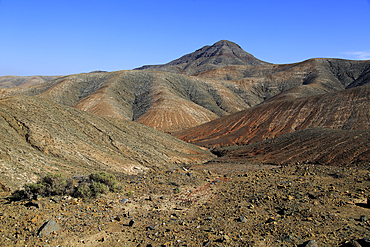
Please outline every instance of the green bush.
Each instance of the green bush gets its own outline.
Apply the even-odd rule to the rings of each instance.
[[[89,179],[94,182],[98,182],[107,186],[108,186],[109,190],[114,191],[117,185],[117,181],[115,176],[111,174],[108,174],[104,172],[100,172],[98,173],[94,173],[90,174]]]
[[[87,198],[92,196],[93,194],[89,185],[84,183],[83,183],[78,186],[73,194],[74,197]]]
[[[37,196],[44,196],[42,197],[61,195],[70,195],[70,196],[83,198],[96,197],[102,194],[108,193],[110,191],[115,191],[119,188],[118,183],[114,175],[103,172],[93,173],[87,177],[73,178],[66,179],[62,178],[61,174],[49,174],[38,181],[39,182],[33,183],[25,184],[23,188],[12,193],[12,198],[16,200],[27,199],[31,199]]]
[[[45,196],[63,195],[67,184],[65,179],[62,178],[62,175],[57,173],[58,174],[50,174],[42,178],[42,182],[41,183],[44,187],[44,194],[39,194]]]
[[[109,192],[109,190],[108,186],[102,183],[98,182],[93,182],[91,185],[91,189],[94,195],[96,196],[100,194],[104,194]]]

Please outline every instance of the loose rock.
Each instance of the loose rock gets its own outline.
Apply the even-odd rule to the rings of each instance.
[[[48,221],[44,223],[44,224],[39,230],[38,235],[39,237],[43,237],[48,235],[53,232],[59,231],[61,229],[58,223],[52,219]]]
[[[316,240],[311,240],[303,244],[303,247],[318,247]]]
[[[242,216],[239,217],[239,221],[243,223],[246,223],[248,221],[246,217],[242,215]]]

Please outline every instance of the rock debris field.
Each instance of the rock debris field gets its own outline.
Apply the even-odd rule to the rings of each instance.
[[[223,170],[221,174],[206,169],[206,165],[192,169],[178,169],[151,172],[146,174],[117,177],[122,187],[122,193],[109,193],[94,199],[83,199],[60,196],[21,201],[9,200],[10,192],[2,191],[0,202],[0,246],[370,246],[370,208],[368,199],[370,195],[370,170],[363,168],[344,168],[305,164],[271,169],[249,170]]]

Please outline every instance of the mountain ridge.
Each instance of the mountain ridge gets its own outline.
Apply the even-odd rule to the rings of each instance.
[[[177,59],[165,64],[161,65],[146,65],[135,69],[138,70],[155,70],[171,72],[176,73],[181,73],[191,75],[214,68],[218,68],[233,65],[256,65],[269,64],[256,58],[252,55],[244,51],[240,46],[235,43],[231,42],[227,40],[222,40],[215,43],[211,46],[205,46],[199,49],[192,53],[183,56]]]
[[[190,128],[232,113],[253,107],[266,101],[300,98],[338,91],[350,87],[359,86],[368,82],[370,61],[355,61],[332,59],[311,59],[300,63],[283,65],[266,64],[262,65],[234,65],[202,72],[192,76],[160,71],[138,70],[79,74],[60,77],[54,80],[29,87],[15,87],[7,89],[0,89],[0,99],[19,95],[39,95],[55,102],[70,106],[104,116],[136,121],[166,132],[174,132]]]

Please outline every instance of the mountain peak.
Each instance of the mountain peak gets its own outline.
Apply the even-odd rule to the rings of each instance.
[[[237,44],[227,40],[221,40],[210,46],[208,45],[201,48],[192,53],[183,56],[166,64],[160,65],[147,65],[136,69],[143,70],[157,70],[192,75],[200,72],[223,67],[234,65],[258,65],[267,64],[267,63],[257,59],[252,55],[246,52]]]
[[[241,49],[243,49],[240,46],[235,43],[228,40],[221,40],[217,42],[212,45],[213,46],[235,46]]]

